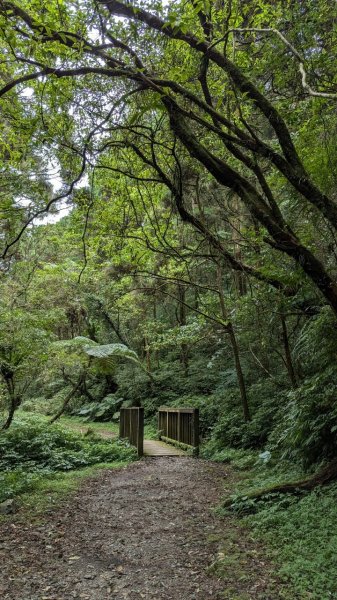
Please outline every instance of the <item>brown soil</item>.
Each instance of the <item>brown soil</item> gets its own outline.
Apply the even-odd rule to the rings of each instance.
[[[120,470],[106,470],[85,481],[79,490],[71,495],[56,509],[45,514],[42,519],[28,522],[18,514],[0,525],[0,596],[2,600],[108,600],[191,600],[279,598],[278,594],[270,593],[270,569],[262,558],[262,550],[230,519],[222,520],[210,510],[219,500],[224,488],[224,479],[228,482],[225,466],[188,458],[146,458]]]

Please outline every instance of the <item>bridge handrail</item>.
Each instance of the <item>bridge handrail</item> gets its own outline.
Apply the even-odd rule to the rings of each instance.
[[[128,439],[130,444],[137,448],[138,456],[143,456],[144,423],[144,407],[132,407],[128,408],[120,408],[120,422],[119,437]]]
[[[191,447],[195,450],[197,450],[199,446],[199,410],[196,408],[182,408],[160,407],[158,411],[158,428],[160,433],[160,437],[168,441],[173,441]]]

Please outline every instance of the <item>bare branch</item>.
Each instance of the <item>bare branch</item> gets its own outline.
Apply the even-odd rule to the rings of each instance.
[[[278,30],[274,28],[235,28],[229,30],[223,38],[212,44],[210,47],[214,46],[228,36],[229,33],[233,33],[237,32],[242,33],[248,32],[267,33],[272,33],[278,36],[281,40],[291,52],[296,59],[298,60],[299,64],[299,71],[301,75],[302,82],[302,86],[307,93],[312,96],[326,98],[337,99],[337,93],[321,92],[313,90],[307,81],[307,74],[304,65],[304,61],[300,54],[296,49],[282,33]]]

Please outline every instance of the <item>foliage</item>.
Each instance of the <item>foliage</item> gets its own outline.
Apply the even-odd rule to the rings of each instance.
[[[227,508],[219,506],[217,510],[223,515],[233,513],[240,519],[243,526],[249,527],[256,542],[263,543],[269,556],[277,566],[280,577],[288,582],[287,589],[291,588],[291,597],[320,599],[328,600],[337,596],[335,555],[337,548],[337,539],[335,532],[337,484],[333,483],[327,486],[318,486],[313,491],[294,494],[266,493],[261,497],[254,497],[254,492],[269,489],[286,481],[297,481],[306,477],[302,470],[292,462],[266,462],[260,457],[256,457],[255,464],[247,465],[244,478],[237,483],[235,495],[231,497],[229,509],[227,503],[228,497],[223,497]]]
[[[41,478],[47,476],[40,473],[42,472],[30,471],[20,468],[16,469],[13,469],[9,471],[0,472],[0,503],[8,499],[18,496],[23,493],[30,492],[35,489],[38,484],[41,480]]]
[[[336,34],[337,4],[322,0],[306,2],[234,1],[155,2],[151,0],[128,2],[10,0],[0,3],[1,52],[0,109],[2,132],[0,143],[0,420],[9,427],[18,409],[34,413],[34,419],[0,433],[0,499],[38,487],[45,476],[108,460],[132,460],[134,451],[120,444],[77,435],[38,420],[38,413],[57,415],[62,409],[92,422],[116,420],[121,402],[144,407],[148,433],[155,438],[154,418],[160,405],[199,407],[202,442],[201,456],[244,471],[254,465],[255,486],[264,486],[302,471],[312,471],[337,456],[336,362],[337,266]],[[245,482],[233,504],[238,513],[256,512],[248,520],[279,552],[281,571],[293,581],[300,598],[336,598],[335,486],[296,499],[272,494],[259,502],[246,497]]]
[[[144,405],[146,418],[152,420],[160,404],[199,406],[202,438],[212,438],[216,453],[224,448],[267,449],[275,460],[288,458],[309,467],[335,455],[334,428],[336,424],[332,382],[336,375],[336,252],[335,169],[337,157],[334,141],[337,122],[334,110],[336,77],[334,59],[336,12],[323,0],[308,4],[284,3],[280,7],[263,1],[255,11],[239,0],[232,3],[178,3],[174,6],[142,3],[142,13],[122,3],[98,4],[89,0],[80,8],[71,1],[61,4],[51,1],[41,15],[36,2],[8,3],[0,11],[4,57],[2,107],[5,129],[1,177],[9,184],[0,200],[5,222],[1,235],[3,268],[1,278],[1,409],[15,411],[22,402],[31,410],[39,404],[44,412],[57,413],[64,401],[66,410],[106,421],[119,411],[114,398],[123,398],[129,404]],[[69,202],[65,218],[40,221],[33,217],[41,210],[61,208],[64,198]],[[299,55],[308,85],[300,74]],[[44,396],[47,405],[35,399]]]
[[[139,364],[139,360],[136,353],[123,344],[98,344],[94,341],[83,336],[78,336],[72,339],[60,341],[54,344],[57,348],[68,349],[75,352],[83,352],[89,356],[96,359],[102,367],[113,369],[115,365],[114,359],[119,358],[125,358]]]
[[[123,402],[123,398],[110,394],[104,398],[99,402],[92,402],[88,404],[83,405],[80,409],[73,411],[73,414],[77,415],[80,417],[84,417],[86,421],[102,421],[100,422],[115,420],[115,421],[119,419],[119,409]]]
[[[86,437],[78,433],[70,431],[58,425],[46,426],[45,421],[40,421],[35,418],[14,426],[7,432],[0,435],[0,468],[5,472],[19,469],[36,473],[40,472],[49,473],[59,471],[67,471],[102,462],[133,459],[135,454],[133,449],[118,441],[103,440],[94,436]]]
[[[201,447],[200,457],[207,459],[211,459],[212,461],[227,464],[227,463],[237,470],[244,471],[254,466],[257,460],[257,455],[251,451],[243,449],[237,449],[229,447],[221,447],[220,450],[216,441],[211,440]]]
[[[337,428],[337,413],[334,405],[336,369],[334,364],[323,372],[307,378],[299,388],[288,393],[288,400],[282,412],[282,418],[275,427],[270,437],[268,446],[272,452],[276,452],[285,459],[301,462],[304,468],[335,457],[337,452],[336,432]]]
[[[53,406],[50,400],[49,400],[43,396],[37,397],[32,397],[24,401],[19,409],[23,412],[31,413],[35,413],[38,415],[50,415],[54,407]]]
[[[299,499],[276,499],[260,507],[256,514],[245,519],[245,523],[254,529],[254,535],[268,543],[270,547],[274,549],[274,556],[279,564],[280,575],[288,578],[291,582],[296,593],[301,594],[303,598],[308,597],[318,600],[326,600],[337,596],[337,577],[335,557],[337,550],[337,537],[335,533],[336,513],[336,499],[337,487],[335,483],[327,489],[319,489]]]

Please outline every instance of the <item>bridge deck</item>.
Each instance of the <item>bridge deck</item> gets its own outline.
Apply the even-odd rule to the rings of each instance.
[[[182,450],[173,446],[157,440],[144,440],[144,456],[186,456],[186,453]]]

